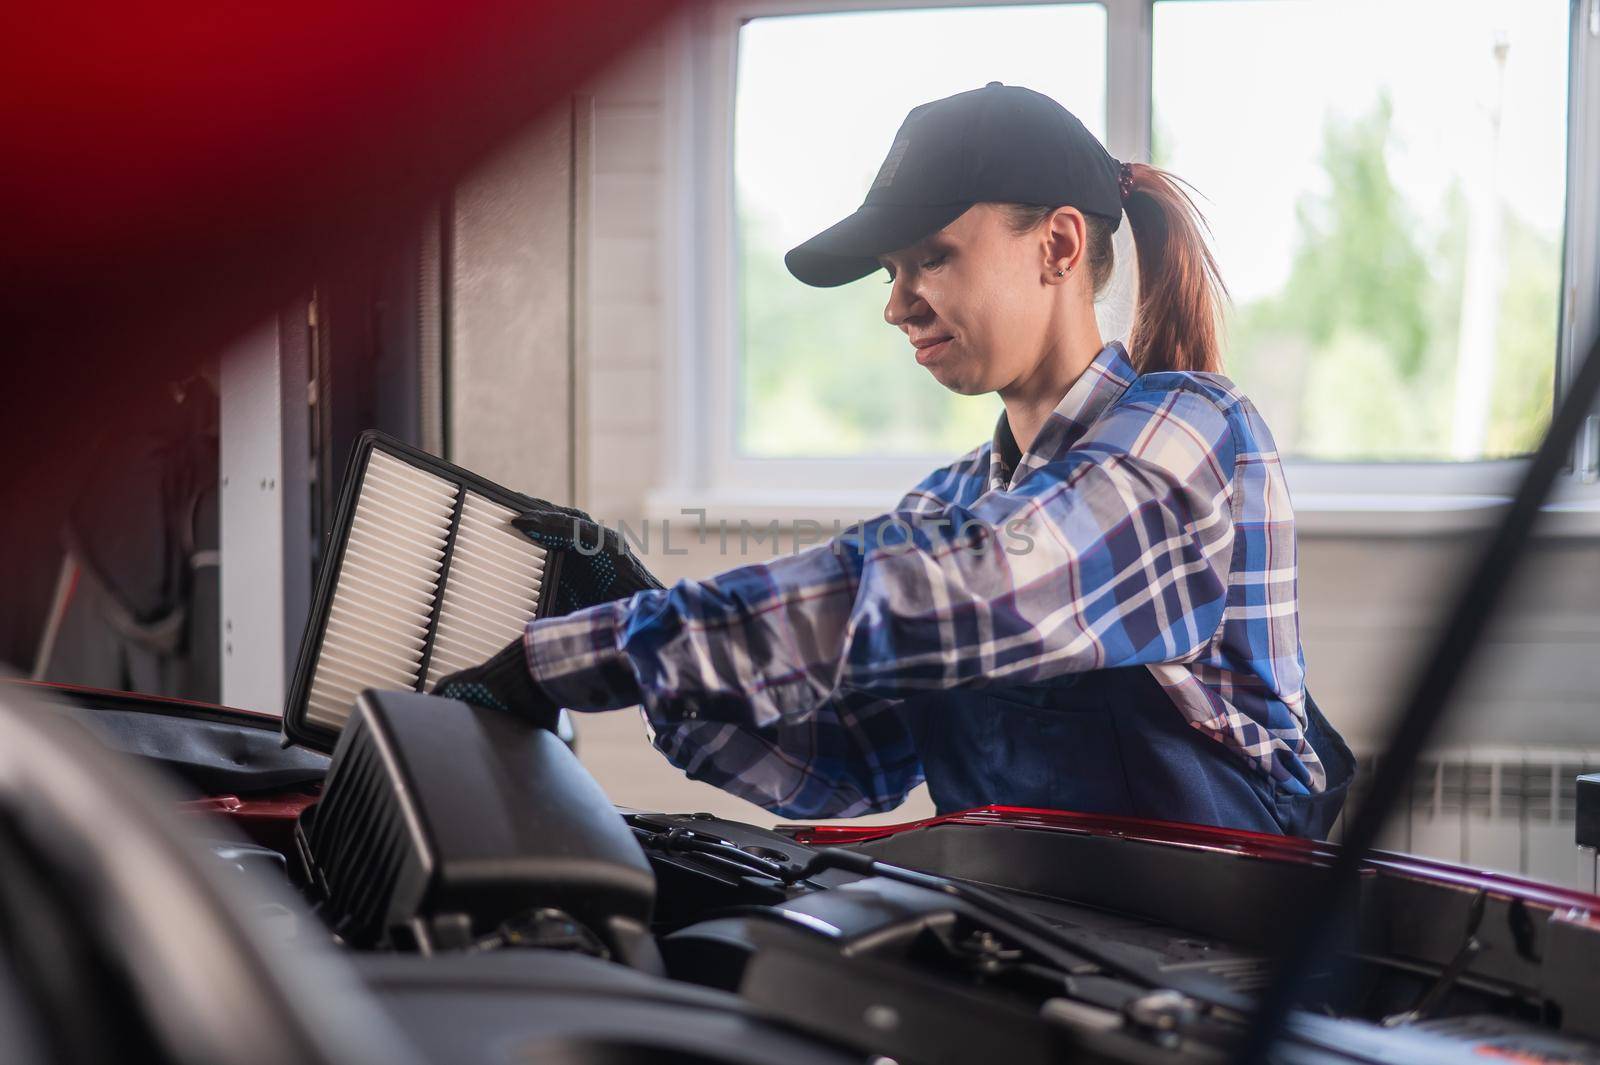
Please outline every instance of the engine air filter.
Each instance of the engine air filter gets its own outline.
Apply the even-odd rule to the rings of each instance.
[[[358,438],[342,488],[331,535],[321,565],[283,724],[287,740],[330,752],[363,689],[428,691],[445,674],[483,662],[520,634],[529,620],[543,615],[559,573],[560,552],[546,552],[511,525],[509,520],[533,505],[534,501],[373,430]]]

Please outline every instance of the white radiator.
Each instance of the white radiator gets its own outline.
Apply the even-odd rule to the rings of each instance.
[[[1413,775],[1406,802],[1396,812],[1377,845],[1382,849],[1428,856],[1467,866],[1516,874],[1544,882],[1590,891],[1596,890],[1596,852],[1575,846],[1576,776],[1600,770],[1600,749],[1564,748],[1472,747],[1429,752]],[[1359,756],[1360,774],[1335,838],[1363,797],[1363,782],[1369,778],[1376,759]]]

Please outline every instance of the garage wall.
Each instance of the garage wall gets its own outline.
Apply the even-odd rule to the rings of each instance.
[[[661,244],[669,209],[663,176],[678,162],[665,95],[669,52],[655,39],[585,88],[594,98],[591,244],[586,307],[580,308],[588,332],[586,425],[576,442],[584,474],[576,495],[598,517],[637,524],[667,471],[673,432],[672,376],[680,324],[674,309],[682,277],[670,267],[674,250]],[[1438,744],[1441,763],[1546,764],[1553,750],[1574,764],[1596,764],[1586,746],[1600,750],[1600,542],[1553,536],[1542,541],[1519,581],[1516,603],[1503,614],[1468,678],[1450,734]],[[1443,598],[1471,562],[1477,541],[1465,533],[1404,537],[1319,533],[1309,513],[1300,540],[1303,631],[1310,686],[1322,708],[1361,753],[1378,747],[1391,703],[1435,629]],[[707,809],[769,824],[771,816],[708,787],[687,781],[646,745],[638,714],[579,715],[581,752],[617,802],[635,806]],[[1503,842],[1474,851],[1470,804],[1437,788],[1419,797],[1413,817],[1397,828],[1392,842],[1448,857],[1537,873],[1525,851]],[[664,555],[658,535],[644,553],[663,580],[702,576],[774,554],[769,544],[726,555],[679,529],[672,543],[682,554]],[[1513,802],[1508,790],[1489,813],[1516,840],[1529,836],[1528,818],[1546,817],[1545,834],[1556,841],[1545,875],[1571,880],[1572,853],[1561,844],[1561,809]],[[886,821],[924,815],[932,809],[920,795]],[[564,255],[552,238],[547,255]]]
[[[454,191],[449,332],[448,455],[451,460],[499,483],[548,499],[571,498],[574,425],[570,407],[574,334],[571,234],[575,219],[573,115],[563,107],[529,128]]]
[[[662,275],[666,254],[659,240],[667,201],[662,176],[665,163],[664,106],[665,46],[654,37],[589,88],[594,100],[593,139],[592,243],[589,267],[589,347],[586,451],[587,479],[579,489],[585,508],[597,516],[632,514],[661,474],[657,460],[663,450],[665,341],[673,325],[664,301],[671,279]]]

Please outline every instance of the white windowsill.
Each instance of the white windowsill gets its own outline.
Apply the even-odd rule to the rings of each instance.
[[[1499,521],[1510,498],[1499,495],[1412,495],[1309,492],[1294,495],[1297,528],[1301,537],[1408,537],[1464,534],[1491,530]],[[741,523],[762,529],[774,522],[787,531],[808,520],[822,525],[822,536],[831,535],[835,521],[842,527],[882,512],[895,501],[892,493],[836,491],[743,491],[735,492],[655,492],[647,499],[643,517],[650,522],[696,523],[703,509],[707,526],[737,529]],[[1600,537],[1600,498],[1557,488],[1556,500],[1543,508],[1547,517],[1538,530],[1540,536]]]

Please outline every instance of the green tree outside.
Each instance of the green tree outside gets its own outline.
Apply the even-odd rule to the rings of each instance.
[[[996,396],[962,397],[943,388],[915,361],[905,335],[883,318],[889,289],[881,272],[850,284],[830,289],[810,288],[793,278],[782,263],[784,249],[768,236],[768,224],[739,197],[741,266],[740,423],[737,436],[743,453],[756,456],[959,455],[989,438],[1001,406]]]
[[[1279,292],[1228,310],[1225,369],[1262,408],[1284,454],[1305,458],[1355,460],[1449,460],[1466,247],[1467,209],[1458,188],[1429,214],[1410,203],[1394,182],[1387,161],[1393,137],[1391,101],[1382,95],[1356,119],[1325,124],[1322,155],[1327,191],[1308,193],[1298,203],[1296,249]],[[767,456],[956,455],[987,439],[1001,406],[995,396],[963,397],[946,391],[915,363],[903,334],[882,319],[888,290],[881,273],[835,289],[811,289],[790,277],[766,221],[739,197],[741,272],[740,446],[745,455]],[[1535,447],[1548,422],[1552,403],[1559,299],[1559,241],[1503,207],[1503,272],[1492,404],[1483,457],[1523,454]],[[1174,136],[1156,115],[1158,166],[1170,155]]]
[[[1393,137],[1390,100],[1381,94],[1372,109],[1350,122],[1330,121],[1324,129],[1323,164],[1330,191],[1303,197],[1297,210],[1297,248],[1281,292],[1232,309],[1228,324],[1227,371],[1262,408],[1285,455],[1332,460],[1450,460],[1460,316],[1466,254],[1467,209],[1459,187],[1453,188],[1431,222],[1408,202],[1390,176],[1386,158]],[[1503,457],[1529,452],[1543,434],[1552,408],[1559,300],[1559,244],[1554,236],[1542,233],[1503,206],[1504,268],[1490,418],[1482,458]]]

